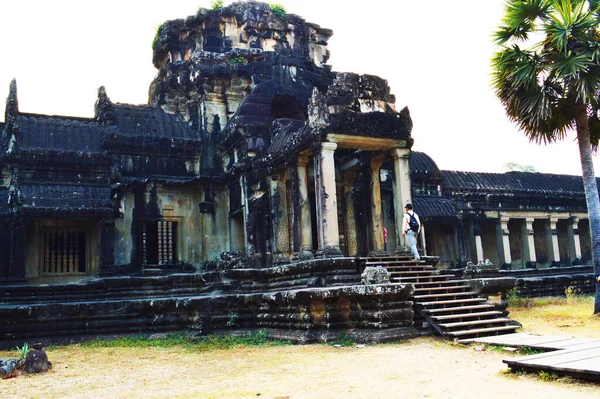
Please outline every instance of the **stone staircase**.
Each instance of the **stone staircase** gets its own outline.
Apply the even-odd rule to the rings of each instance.
[[[425,258],[419,261],[407,256],[395,256],[393,257],[370,257],[365,259],[364,266],[384,266],[391,274],[391,282],[411,284],[415,287],[413,298],[416,325],[422,324],[432,331],[452,339],[464,339],[513,333],[521,325],[507,317],[507,312],[496,305],[488,302],[486,298],[481,296],[462,280],[457,278],[450,274],[445,274],[435,268],[435,258]]]

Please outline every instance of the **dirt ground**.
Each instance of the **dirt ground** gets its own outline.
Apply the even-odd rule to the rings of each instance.
[[[590,398],[599,396],[600,384],[558,381],[545,382],[534,376],[507,374],[502,359],[513,355],[490,350],[478,351],[474,348],[432,338],[418,338],[405,343],[337,348],[329,345],[286,346],[242,348],[201,352],[194,349],[162,348],[84,348],[77,346],[50,348],[48,355],[54,366],[48,373],[0,380],[0,395],[4,398],[273,398],[490,398],[531,397]],[[14,352],[0,352],[0,357],[13,356]]]

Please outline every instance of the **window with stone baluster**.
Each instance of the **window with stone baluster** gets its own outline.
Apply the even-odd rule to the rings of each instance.
[[[43,236],[43,245],[42,274],[49,275],[68,274],[85,273],[87,269],[86,264],[86,233],[83,231],[62,229],[60,230],[52,230],[44,231]]]
[[[153,220],[144,222],[142,230],[142,252],[143,256],[142,261],[143,265],[170,265],[178,263],[177,245],[178,237],[178,222],[170,220]]]

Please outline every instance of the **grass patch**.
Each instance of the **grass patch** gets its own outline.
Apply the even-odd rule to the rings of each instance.
[[[511,298],[510,294],[508,297],[510,317],[523,325],[523,332],[550,334],[560,334],[568,333],[575,336],[600,338],[600,315],[593,315],[594,303],[594,295],[571,295],[567,297],[518,298]]]
[[[124,336],[113,339],[106,340],[102,339],[97,339],[78,344],[83,348],[171,348],[175,347],[183,349],[187,349],[203,351],[238,348],[243,347],[278,346],[291,344],[287,341],[274,340],[268,337],[265,330],[260,330],[248,334],[239,336],[225,335],[209,335],[198,338],[193,338],[184,332],[169,334],[159,338],[151,338],[151,336],[144,334],[129,336]]]

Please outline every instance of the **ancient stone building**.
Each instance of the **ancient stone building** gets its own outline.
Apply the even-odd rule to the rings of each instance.
[[[422,214],[425,252],[439,254],[442,264],[458,266],[470,262],[477,263],[486,259],[507,269],[538,268],[584,264],[591,260],[589,225],[582,177],[574,176],[524,172],[492,173],[440,171],[434,161],[424,153],[412,152],[410,162],[414,207]]]
[[[300,259],[384,253],[384,226],[390,232],[388,252],[403,246],[397,230],[405,202],[411,201],[409,163],[412,124],[407,108],[397,112],[386,80],[373,76],[332,72],[328,64],[327,41],[332,32],[293,15],[277,16],[266,3],[234,3],[221,11],[203,10],[184,20],[166,21],[159,29],[153,45],[157,76],[150,86],[148,106],[113,103],[104,88],[100,88],[93,119],[31,114],[19,110],[16,81],[11,83],[1,141],[0,232],[0,280],[4,282],[34,282],[57,278],[148,273],[198,269],[225,251],[242,251],[251,265],[265,266]]]

